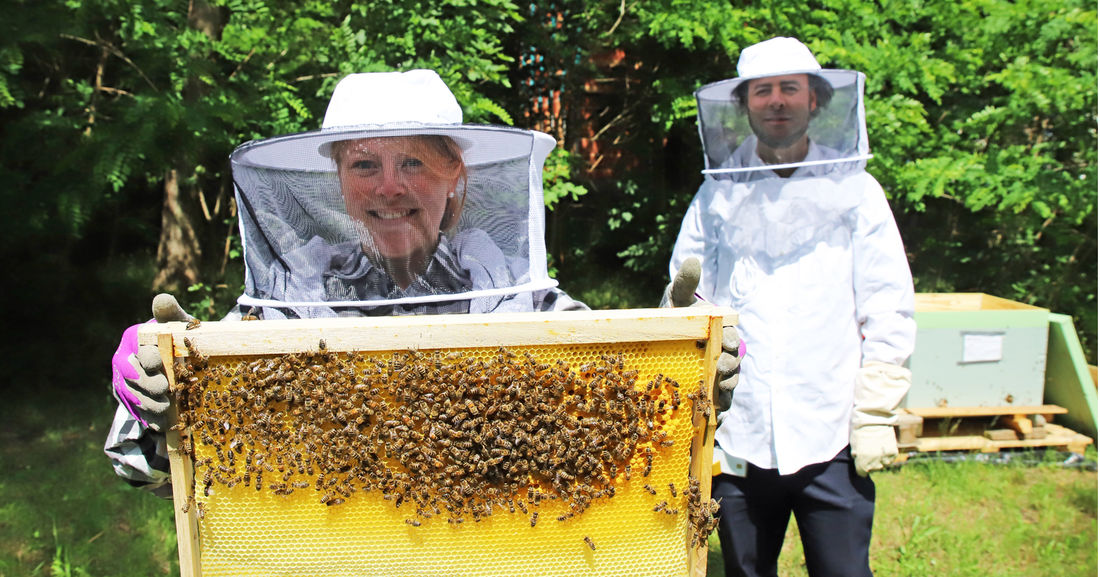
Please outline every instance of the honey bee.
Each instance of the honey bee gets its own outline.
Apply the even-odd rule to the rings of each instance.
[[[535,527],[539,514],[538,510],[532,513],[530,520],[530,525],[531,527]]]
[[[584,541],[591,550],[596,550],[596,546],[594,542],[589,536],[585,536]]]
[[[186,325],[185,330],[191,330],[197,328],[201,325],[201,321],[196,318],[191,318]]]

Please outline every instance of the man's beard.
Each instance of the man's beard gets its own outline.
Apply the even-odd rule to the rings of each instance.
[[[748,115],[749,124],[758,140],[770,148],[775,149],[783,149],[788,148],[797,143],[806,136],[808,129],[808,124],[804,125],[800,130],[784,135],[773,135],[761,127],[757,126],[752,116]]]

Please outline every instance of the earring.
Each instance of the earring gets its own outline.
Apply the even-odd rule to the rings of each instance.
[[[455,194],[453,191],[448,194],[448,198],[454,198]]]

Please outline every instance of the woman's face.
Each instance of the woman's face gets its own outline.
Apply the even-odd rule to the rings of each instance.
[[[368,250],[385,259],[426,258],[434,252],[449,198],[456,189],[458,176],[443,155],[427,143],[423,137],[383,137],[361,139],[340,144],[336,157],[339,180],[349,214],[364,227],[370,238],[364,240]]]

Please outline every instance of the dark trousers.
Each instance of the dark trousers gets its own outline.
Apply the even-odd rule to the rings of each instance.
[[[749,464],[746,477],[736,477],[724,474],[713,478],[712,497],[720,502],[719,535],[727,577],[777,577],[777,563],[791,514],[795,516],[801,536],[809,577],[870,577],[869,554],[875,496],[874,484],[869,477],[859,477],[855,471],[849,449],[845,449],[830,461],[809,466],[791,475],[779,475],[775,469],[762,469]]]

